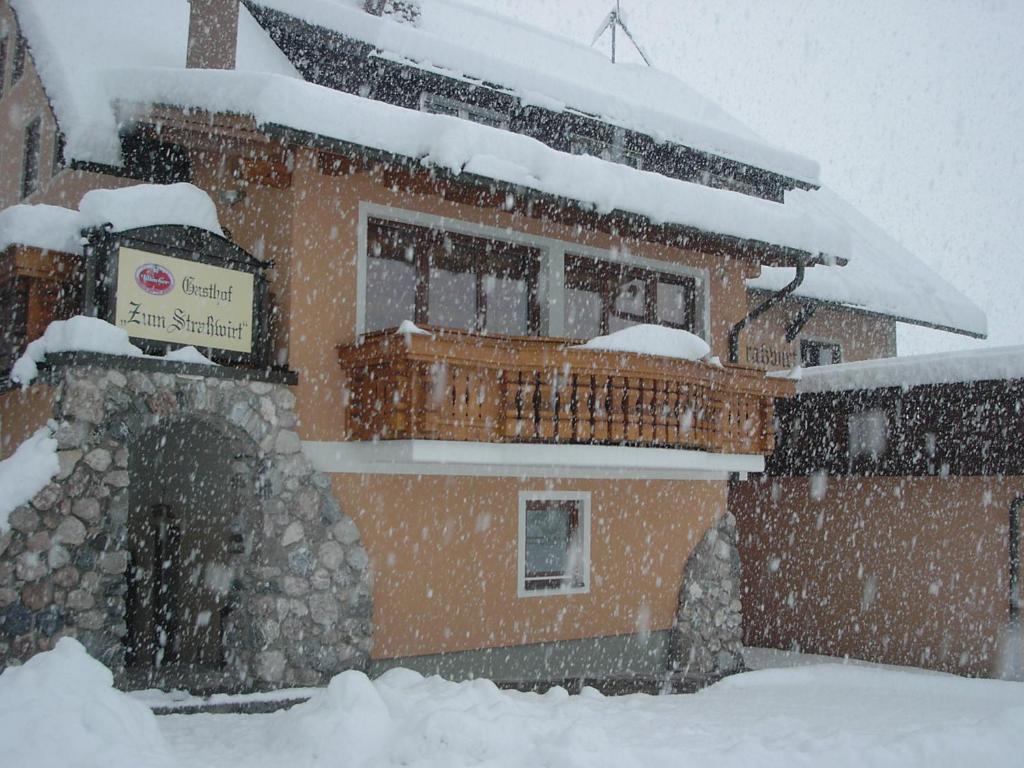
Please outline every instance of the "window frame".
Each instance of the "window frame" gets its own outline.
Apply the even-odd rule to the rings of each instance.
[[[8,89],[7,84],[7,80],[8,68],[7,63],[10,46],[9,42],[11,38],[10,34],[5,33],[0,36],[0,99],[6,94]]]
[[[852,474],[871,474],[877,471],[886,459],[893,441],[895,420],[887,407],[875,406],[849,412],[846,419],[847,470]],[[872,431],[881,426],[882,444],[876,454],[867,443]],[[859,444],[855,453],[854,439],[856,435]]]
[[[831,339],[812,337],[801,337],[800,341],[799,356],[801,367],[818,367],[843,363],[843,348],[841,342],[835,339]],[[833,351],[833,363],[818,363],[814,365],[807,365],[805,351],[812,348],[817,350],[819,361],[821,352],[824,348],[831,348]]]
[[[13,48],[13,52],[11,85],[12,87],[19,82],[25,71],[27,55],[27,41],[19,29],[15,34],[15,39]]]
[[[520,490],[518,496],[517,584],[517,597],[522,598],[553,596],[565,596],[590,593],[591,583],[591,495],[590,491],[558,490],[554,491]],[[528,501],[572,501],[579,502],[579,518],[577,525],[580,545],[580,586],[574,586],[570,583],[554,588],[526,589],[526,521],[527,505]]]
[[[23,133],[20,191],[20,199],[25,200],[40,189],[42,178],[42,138],[43,124],[41,116],[37,115],[26,124]],[[34,151],[33,153],[29,138],[34,135]],[[34,160],[29,156],[34,153]]]

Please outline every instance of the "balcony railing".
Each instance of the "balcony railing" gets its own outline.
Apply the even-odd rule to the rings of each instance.
[[[677,448],[728,453],[769,454],[773,447],[773,399],[791,394],[792,382],[766,378],[761,371],[740,367],[725,367],[643,354],[600,351],[581,348],[563,339],[485,336],[445,330],[426,334],[371,333],[360,343],[339,348],[340,362],[346,374],[346,437],[350,440],[427,439],[500,443],[522,442],[628,445]]]

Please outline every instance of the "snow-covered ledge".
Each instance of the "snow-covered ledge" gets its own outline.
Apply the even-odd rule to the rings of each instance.
[[[303,441],[303,451],[317,470],[328,473],[556,477],[604,479],[702,480],[726,479],[730,473],[763,472],[765,461],[762,455],[728,454],[665,448],[589,445],[502,443],[432,440],[392,440],[388,441],[355,441],[349,442]]]

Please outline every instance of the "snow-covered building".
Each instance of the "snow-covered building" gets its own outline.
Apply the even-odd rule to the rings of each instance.
[[[740,664],[739,561],[727,497],[730,476],[761,472],[773,448],[773,407],[794,385],[763,372],[792,362],[893,356],[898,319],[983,336],[983,313],[820,185],[816,163],[768,144],[677,79],[653,69],[610,63],[591,49],[451,0],[8,0],[0,33],[0,214],[4,343],[0,356],[23,385],[0,396],[4,455],[50,419],[59,461],[48,485],[11,513],[0,543],[0,663],[23,658],[70,633],[131,680],[252,687],[315,682],[344,667],[408,666],[520,683],[577,678],[715,677]],[[49,324],[78,314],[95,314],[122,330],[83,320]]]

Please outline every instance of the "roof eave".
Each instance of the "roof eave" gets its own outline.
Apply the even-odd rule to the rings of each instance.
[[[847,311],[871,317],[876,317],[935,330],[953,333],[971,338],[984,340],[988,338],[987,332],[982,332],[910,317],[903,315],[868,309],[864,307],[839,301],[796,295],[794,299],[804,303]],[[770,294],[775,292],[773,289],[747,286],[747,290],[751,293],[763,293]]]

